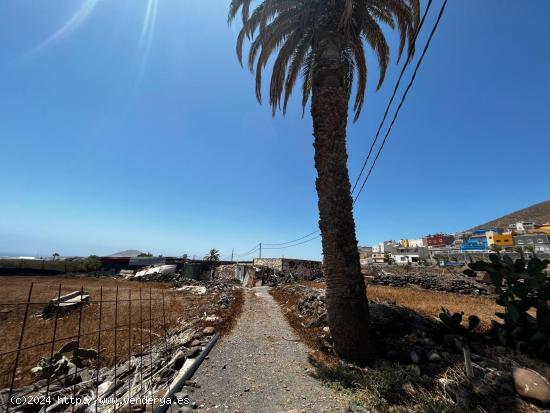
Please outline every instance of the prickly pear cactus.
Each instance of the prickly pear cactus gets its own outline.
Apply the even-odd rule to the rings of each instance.
[[[468,265],[470,269],[465,271],[465,274],[471,276],[473,271],[483,271],[488,274],[498,296],[496,302],[503,307],[503,311],[495,313],[497,317],[502,318],[502,322],[493,321],[492,333],[501,344],[512,346],[521,351],[532,352],[546,359],[550,359],[550,307],[548,302],[550,298],[550,279],[546,271],[549,261],[534,257],[527,262],[522,259],[514,261],[506,255],[502,257],[496,254],[490,254],[490,262],[479,261]]]

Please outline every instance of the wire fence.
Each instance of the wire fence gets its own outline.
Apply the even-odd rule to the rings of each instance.
[[[0,390],[0,412],[31,411],[84,411],[78,402],[86,404],[86,411],[153,411],[157,404],[153,398],[159,396],[158,375],[171,349],[170,331],[178,322],[177,315],[185,311],[185,297],[179,297],[167,290],[131,286],[127,288],[99,286],[92,293],[84,287],[66,294],[69,288],[59,284],[55,290],[31,283],[24,299],[0,303],[0,323],[5,327],[0,342]],[[131,397],[137,400],[138,408],[129,401]],[[48,300],[44,298],[55,294],[56,298]],[[138,402],[146,399],[147,403]]]

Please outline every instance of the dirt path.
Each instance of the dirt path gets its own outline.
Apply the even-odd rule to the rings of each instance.
[[[257,413],[264,412],[344,412],[346,404],[342,401],[337,399],[332,391],[307,374],[311,367],[307,361],[307,347],[300,342],[287,322],[280,308],[269,293],[267,287],[258,287],[245,290],[245,300],[242,313],[233,331],[216,345],[193,378],[201,387],[190,393],[191,399],[197,402],[203,411],[251,412]]]

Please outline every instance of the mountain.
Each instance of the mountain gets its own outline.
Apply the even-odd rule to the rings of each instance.
[[[528,207],[511,213],[472,228],[468,231],[479,229],[489,228],[492,227],[505,228],[510,224],[520,221],[527,221],[539,224],[550,222],[550,201],[543,201],[545,202],[538,203]]]
[[[144,253],[138,250],[127,250],[119,252],[118,252],[114,254],[110,255],[110,257],[136,257]]]

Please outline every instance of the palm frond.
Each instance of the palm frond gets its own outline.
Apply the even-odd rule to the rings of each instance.
[[[390,56],[390,50],[381,24],[399,32],[398,56],[400,57],[407,43],[409,57],[414,51],[413,39],[420,21],[420,0],[261,0],[254,7],[251,0],[230,0],[228,21],[232,22],[240,12],[243,24],[236,41],[236,54],[242,66],[244,42],[249,38],[248,67],[256,76],[256,98],[262,102],[262,77],[269,61],[273,58],[269,91],[269,102],[274,115],[279,108],[285,114],[289,100],[298,78],[302,76],[302,105],[304,112],[310,96],[324,66],[317,61],[324,57],[323,48],[330,47],[339,49],[340,83],[347,98],[351,100],[351,92],[356,84],[356,92],[353,106],[354,120],[358,119],[363,107],[367,85],[367,64],[365,56],[365,44],[373,49],[377,57],[380,75],[376,89],[380,88],[385,78]],[[322,39],[333,39],[328,42]]]

